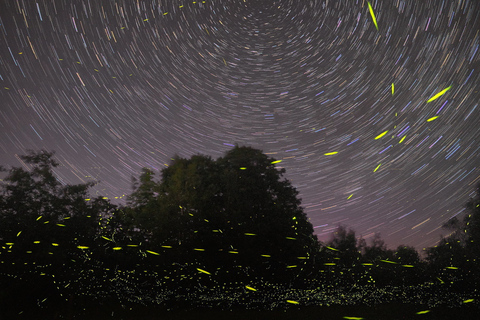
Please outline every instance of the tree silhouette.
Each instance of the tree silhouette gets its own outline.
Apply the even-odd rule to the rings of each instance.
[[[159,178],[152,169],[143,168],[139,178],[132,181],[132,192],[125,206],[114,206],[104,197],[90,198],[88,190],[94,183],[64,185],[55,177],[54,170],[58,165],[51,151],[30,152],[21,158],[25,167],[0,168],[5,175],[0,186],[0,309],[23,304],[56,306],[68,300],[69,307],[82,296],[101,301],[155,301],[166,292],[177,297],[185,297],[205,289],[239,288],[263,295],[274,288],[324,289],[331,293],[342,289],[353,294],[363,294],[369,290],[384,290],[390,286],[418,292],[420,298],[426,291],[443,292],[474,292],[480,284],[479,256],[480,184],[475,196],[468,201],[464,219],[453,218],[443,225],[451,233],[434,247],[426,249],[426,260],[422,260],[414,247],[401,245],[390,251],[378,232],[368,243],[364,238],[357,239],[353,229],[340,224],[325,245],[319,243],[303,210],[298,192],[284,176],[285,168],[276,168],[276,160],[253,148],[236,146],[217,159],[202,155],[195,155],[187,159],[175,156],[168,167],[161,170]],[[19,310],[8,308],[17,311],[7,316],[13,319]],[[259,289],[267,282],[271,289]],[[83,306],[89,302],[82,301],[77,304]]]
[[[370,242],[370,246],[363,242],[362,249],[363,253],[362,258],[363,265],[370,265],[374,266],[368,269],[368,275],[371,280],[371,282],[377,286],[383,286],[391,284],[392,276],[395,270],[395,267],[387,261],[394,263],[394,254],[392,250],[387,249],[386,245],[380,233],[376,232]]]
[[[342,265],[352,266],[355,262],[359,261],[360,253],[357,247],[357,240],[354,230],[343,225],[339,225],[336,229],[332,235],[331,239],[327,243],[327,245],[338,250],[340,259],[339,263],[344,264]]]
[[[463,289],[467,288],[473,288],[480,284],[480,183],[476,187],[476,193],[474,197],[469,199],[465,205],[466,213],[462,220],[454,217],[447,221],[442,227],[450,232],[448,236],[442,237],[437,245],[426,250],[428,266],[431,274],[435,276],[442,283],[454,283]]]
[[[345,287],[349,287],[356,282],[362,277],[363,271],[360,263],[361,253],[357,245],[357,239],[354,230],[343,225],[338,225],[334,232],[332,234],[330,239],[322,249],[323,253],[323,257],[317,260],[321,263],[328,266],[323,272],[329,271],[333,274],[324,275],[326,276],[321,281],[327,284]]]
[[[188,159],[175,157],[167,168],[163,169],[161,180],[155,185],[151,183],[152,173],[145,171],[130,198],[137,226],[148,230],[157,246],[172,240],[179,245],[186,259],[193,259],[198,263],[214,268],[221,266],[225,269],[238,267],[251,274],[280,277],[299,274],[289,269],[301,270],[309,264],[309,258],[318,248],[318,242],[313,233],[313,228],[305,214],[298,198],[298,191],[283,176],[285,169],[275,169],[275,159],[268,157],[259,150],[249,147],[241,147],[237,146],[215,161],[204,155],[195,155]],[[145,193],[150,198],[145,201]]]
[[[275,159],[267,157],[259,150],[247,147],[235,147],[217,161],[222,175],[222,198],[225,210],[232,225],[230,233],[235,241],[234,245],[245,254],[240,257],[243,264],[250,260],[253,266],[256,262],[260,265],[265,263],[262,255],[268,254],[272,256],[272,260],[287,262],[296,265],[300,256],[308,257],[315,249],[316,239],[313,235],[313,228],[303,211],[298,198],[298,191],[283,176],[285,169],[276,169],[274,164]],[[253,233],[257,236],[245,236],[246,233]]]
[[[387,249],[386,245],[384,241],[381,237],[380,233],[376,232],[373,237],[371,241],[371,245],[364,248],[364,254],[363,256],[366,261],[372,261],[384,259],[393,259],[393,252]]]
[[[1,185],[0,206],[0,227],[1,255],[0,274],[2,278],[2,284],[9,284],[15,289],[13,294],[9,294],[9,299],[21,299],[25,302],[34,298],[43,297],[49,301],[53,301],[69,290],[80,293],[89,285],[89,279],[80,275],[90,268],[92,259],[104,259],[107,248],[100,238],[108,233],[110,238],[119,228],[109,222],[116,209],[109,201],[100,197],[93,199],[88,199],[88,188],[94,184],[90,183],[63,186],[56,178],[52,170],[59,165],[53,158],[54,152],[41,151],[37,153],[30,151],[28,155],[20,157],[30,169],[14,167],[9,170],[3,169],[8,172]],[[63,283],[67,290],[58,292],[59,283]],[[88,252],[81,248],[88,248]],[[101,285],[98,281],[94,285]]]
[[[415,248],[412,246],[399,245],[395,251],[394,253],[395,259],[398,263],[405,265],[417,265],[419,264],[421,260],[419,255]]]
[[[403,285],[413,285],[420,284],[428,279],[425,275],[425,263],[421,259],[416,249],[411,246],[400,245],[395,249],[393,261],[398,263],[397,269],[395,273],[396,275],[392,284]]]
[[[466,248],[470,256],[475,259],[480,260],[480,182],[476,187],[476,192],[475,196],[468,201],[466,205],[467,213],[464,218],[464,229],[466,236]]]

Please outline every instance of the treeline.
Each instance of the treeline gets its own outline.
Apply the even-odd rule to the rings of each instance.
[[[58,165],[51,151],[31,152],[21,158],[30,170],[19,167],[0,168],[4,173],[0,198],[0,300],[6,305],[20,296],[25,302],[38,305],[82,299],[122,299],[134,302],[161,302],[174,294],[189,294],[207,287],[240,287],[253,292],[265,282],[282,284],[294,288],[351,289],[365,287],[408,286],[435,284],[453,290],[475,290],[480,283],[480,185],[475,198],[469,200],[466,206],[468,211],[463,220],[452,219],[444,227],[452,233],[426,252],[426,259],[421,259],[414,247],[400,246],[395,250],[388,250],[380,235],[376,234],[370,243],[358,238],[353,230],[339,226],[328,243],[319,243],[304,212],[296,189],[283,176],[286,169],[276,167],[278,161],[253,148],[237,146],[217,160],[198,154],[188,159],[177,157],[158,174],[145,168],[138,179],[133,179],[133,190],[126,205],[114,205],[104,197],[91,198],[88,191],[94,184],[63,185],[52,172]]]

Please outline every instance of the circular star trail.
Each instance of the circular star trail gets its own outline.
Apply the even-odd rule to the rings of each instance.
[[[479,111],[478,105],[480,4],[475,1],[371,1],[371,11],[366,1],[287,1],[215,0],[197,1],[175,0],[163,1],[13,0],[0,3],[0,163],[23,166],[19,156],[29,149],[55,150],[60,166],[57,171],[60,180],[68,184],[100,180],[93,192],[114,199],[131,192],[131,176],[138,176],[142,166],[158,170],[166,166],[175,153],[186,158],[198,153],[219,157],[236,144],[252,146],[279,160],[303,199],[302,203],[320,239],[325,240],[338,224],[345,224],[367,239],[379,231],[390,247],[405,244],[421,248],[434,245],[442,232],[441,225],[451,217],[463,214],[463,204],[467,201],[480,177],[478,162],[480,150]]]

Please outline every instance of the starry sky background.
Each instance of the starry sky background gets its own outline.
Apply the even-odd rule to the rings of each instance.
[[[439,227],[451,217],[463,215],[463,205],[474,192],[474,186],[480,179],[479,81],[480,1],[448,1],[384,0],[371,2],[378,24],[377,31],[365,0],[312,1],[210,0],[203,1],[171,0],[134,1],[124,0],[0,0],[0,164],[22,166],[19,156],[29,149],[54,150],[61,165],[56,171],[60,180],[68,184],[92,181],[101,181],[91,192],[114,199],[131,192],[131,176],[138,176],[142,167],[161,170],[175,153],[186,158],[199,153],[219,158],[236,143],[260,149],[281,162],[294,186],[299,190],[303,205],[320,239],[324,241],[340,222],[367,238],[380,231],[390,249],[402,243],[420,248],[435,245],[442,231]],[[430,98],[447,87],[452,88],[433,102],[426,103]]]

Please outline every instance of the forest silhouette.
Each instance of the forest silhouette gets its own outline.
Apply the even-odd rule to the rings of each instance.
[[[298,192],[284,176],[285,169],[275,167],[278,161],[253,148],[236,146],[216,160],[204,155],[195,155],[188,159],[175,156],[169,165],[157,173],[145,167],[138,178],[132,178],[132,191],[124,205],[116,205],[103,196],[92,198],[88,191],[95,183],[64,185],[56,177],[53,170],[60,164],[54,160],[54,152],[32,151],[20,157],[30,170],[19,167],[0,167],[2,178],[0,202],[0,313],[11,319],[34,312],[63,312],[67,314],[84,311],[86,305],[118,305],[124,308],[133,305],[175,307],[210,306],[229,309],[238,306],[260,309],[312,304],[325,305],[373,305],[383,303],[422,303],[429,306],[444,305],[478,305],[478,290],[480,282],[480,184],[476,188],[476,197],[466,200],[466,215],[461,219],[453,218],[442,227],[451,233],[432,248],[427,248],[423,259],[413,247],[400,245],[394,250],[388,249],[378,232],[368,243],[347,226],[339,225],[327,243],[319,242],[302,207]]]

